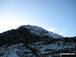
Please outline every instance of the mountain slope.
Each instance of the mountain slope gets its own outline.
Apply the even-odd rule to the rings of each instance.
[[[26,46],[25,47],[23,43],[20,43],[16,44],[18,43],[8,46],[9,47],[5,46],[0,47],[0,57],[13,57],[11,56],[16,57],[60,57],[60,53],[76,53],[75,43],[74,43],[72,38],[68,38],[67,42],[64,38],[63,40],[61,39],[55,39],[52,41],[51,39],[49,42],[49,39],[47,43],[47,41],[36,42],[31,44],[28,44],[29,48]],[[67,39],[67,38],[66,37],[66,39]],[[74,37],[74,39],[75,39],[75,38]],[[54,41],[55,41],[55,42],[54,43]],[[74,56],[73,55],[73,57],[74,57]]]

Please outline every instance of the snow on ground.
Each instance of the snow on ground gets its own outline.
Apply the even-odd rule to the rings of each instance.
[[[22,46],[22,44],[15,44],[17,45],[12,45],[9,47],[3,47],[5,46],[1,47],[0,48],[0,54],[3,54],[3,56],[0,56],[1,57],[15,57],[24,56],[26,54],[24,54],[25,52],[28,53],[26,52],[31,53],[26,55],[27,56],[31,56],[32,55],[30,50]],[[23,55],[19,55],[22,54],[23,54]]]
[[[44,56],[42,57],[46,56],[47,57],[60,56],[60,54],[55,52],[66,51],[66,49],[74,49],[75,47],[74,43],[68,43],[70,44],[66,43],[68,44],[63,44],[61,41],[59,46],[59,43],[55,42],[57,43],[48,44],[46,45],[42,43],[44,42],[37,42],[33,44],[28,45],[31,47],[38,50],[38,54],[39,52],[40,56]],[[0,57],[31,57],[31,56],[35,57],[35,55],[31,52],[32,51],[27,48],[22,45],[24,44],[15,44],[13,45],[12,45],[8,47],[3,47],[5,46],[1,47],[0,48],[0,55],[3,55],[1,56]]]

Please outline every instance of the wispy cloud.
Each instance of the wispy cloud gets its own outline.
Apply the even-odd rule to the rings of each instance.
[[[57,29],[54,27],[51,28],[49,28],[46,30],[53,32]]]
[[[68,28],[65,28],[58,34],[63,35],[66,33],[67,29]]]
[[[56,32],[57,28],[53,27],[49,28],[46,30],[53,32],[55,32],[59,34],[60,35],[64,35],[66,33],[68,29],[66,28],[64,28],[60,30],[57,32]],[[59,32],[60,33],[58,33],[58,32]]]

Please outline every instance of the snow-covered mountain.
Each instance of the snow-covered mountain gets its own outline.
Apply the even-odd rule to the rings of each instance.
[[[64,37],[60,35],[46,30],[41,27],[29,25],[23,25],[18,28],[18,29],[22,28],[26,28],[29,29],[31,33],[41,36],[46,36],[46,35],[50,37],[57,38],[62,38]]]
[[[0,57],[60,57],[60,53],[76,53],[76,37],[64,37],[55,33],[51,32],[48,31],[40,27],[28,25],[24,25],[17,28],[18,29],[14,29],[1,33],[0,36]]]

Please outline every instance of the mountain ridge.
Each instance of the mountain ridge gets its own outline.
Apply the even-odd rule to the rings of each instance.
[[[41,27],[29,25],[23,25],[17,28],[17,29],[21,28],[25,28],[29,29],[31,33],[33,33],[37,35],[44,36],[46,35],[50,37],[57,38],[62,38],[64,37],[56,33],[54,33],[45,29]]]

